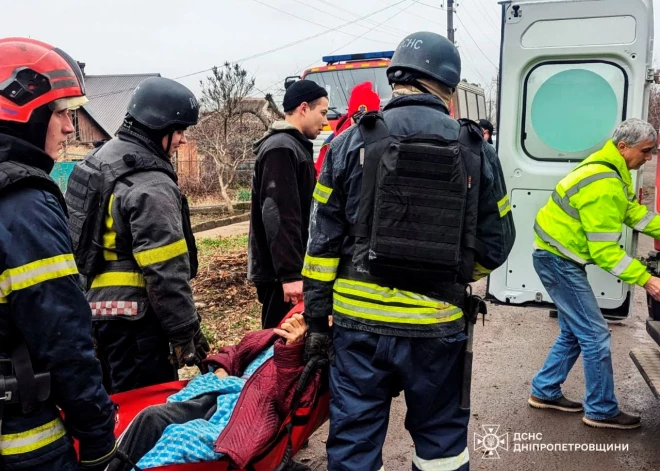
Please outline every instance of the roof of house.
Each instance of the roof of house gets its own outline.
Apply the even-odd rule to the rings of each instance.
[[[123,121],[132,93],[139,83],[150,77],[160,77],[159,73],[143,74],[107,75],[85,75],[86,94],[89,101],[83,108],[90,116],[110,137],[114,136]]]

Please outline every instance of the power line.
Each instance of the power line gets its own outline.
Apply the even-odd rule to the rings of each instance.
[[[483,18],[486,22],[486,23],[497,36],[498,32],[491,22],[492,18],[489,19],[489,12],[485,11],[488,9],[484,6],[483,0],[477,0],[481,6],[483,8],[479,9],[479,12]],[[475,5],[473,1],[472,5]]]
[[[476,41],[471,34],[468,29],[462,21],[459,15],[457,14],[456,13],[456,17],[462,26],[467,35],[468,35],[477,48],[481,53],[496,70],[499,66],[495,65],[485,52],[484,52]]]
[[[376,24],[375,28],[381,26],[409,8],[415,3],[414,0],[410,0],[414,2],[413,3],[398,11],[393,15],[382,22]],[[279,78],[268,86],[263,89],[268,91],[282,82],[283,78]],[[327,54],[330,55],[345,47],[346,47],[354,42],[360,38],[356,38]],[[390,5],[386,8],[374,13],[379,13],[386,10],[390,6],[395,6],[409,0],[404,0]],[[306,66],[299,70],[305,71],[316,63],[316,59],[315,61]],[[367,34],[371,31],[368,31],[363,34]],[[262,89],[261,93],[265,93]]]
[[[327,12],[313,5],[311,5],[301,0],[293,0],[295,2],[306,6],[324,14],[341,20],[346,21],[347,19],[330,12]],[[393,31],[403,32],[395,28],[386,27],[388,30],[383,29],[377,32],[390,35],[394,35]],[[360,16],[345,9],[342,9],[354,16]],[[371,24],[377,24],[370,20],[363,20]],[[357,25],[363,28],[368,29],[368,27],[361,25]],[[373,32],[373,29],[369,30]]]
[[[371,29],[373,29],[389,21],[397,16],[412,6],[414,2],[404,8],[398,11],[393,15],[382,22],[378,24]],[[348,46],[360,38],[358,37],[328,53],[329,56],[344,48]],[[307,66],[302,69],[303,71],[314,65],[315,62]],[[367,34],[371,31],[368,31],[363,34]]]
[[[469,64],[466,63],[467,66],[486,83],[488,82],[485,78],[481,73],[478,67],[471,57],[469,53],[466,48],[463,48],[465,54],[460,55],[466,58],[469,62]]]
[[[440,7],[433,5],[428,4],[418,0],[413,0],[415,4],[416,3],[417,3],[421,5],[427,6],[427,7],[439,10],[446,11],[446,9],[442,7]]]
[[[308,19],[286,11],[268,4],[260,0],[251,0],[254,2],[279,12],[298,19],[311,24],[325,28],[326,28],[326,25],[320,24]],[[343,31],[337,31],[346,35],[357,37],[357,35]],[[385,42],[376,39],[368,38],[373,41],[380,42]]]
[[[387,26],[387,28],[393,31],[397,31],[398,34],[402,34],[405,35],[409,34],[409,32],[392,26]],[[352,15],[359,16],[358,14],[347,9],[337,5],[333,5],[333,8],[335,8],[348,13]],[[365,19],[364,21],[373,25],[378,24],[374,21],[369,19]]]
[[[345,27],[387,10],[408,0],[401,0],[384,8],[379,9],[356,19],[332,28],[326,28],[326,30],[315,34],[263,52],[246,57],[232,62],[238,63],[264,56],[277,51],[288,48],[306,41],[311,40],[338,30]],[[174,78],[176,80],[192,76],[211,71],[213,67]]]
[[[440,26],[445,27],[445,25],[441,23],[423,16],[417,14],[409,11],[405,11],[405,13],[407,14],[421,19],[435,24]],[[413,0],[413,3],[417,3],[421,4],[423,3]],[[387,4],[387,2],[383,0],[381,0],[381,3]],[[404,11],[404,10],[399,9],[400,11]]]

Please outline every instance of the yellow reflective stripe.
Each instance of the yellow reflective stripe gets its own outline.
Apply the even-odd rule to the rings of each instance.
[[[415,454],[413,457],[413,465],[421,471],[455,471],[468,463],[469,463],[469,451],[467,447],[464,451],[457,456],[426,460],[419,457]]]
[[[487,269],[477,262],[474,263],[473,274],[473,278],[474,280],[478,280],[490,275],[491,274],[493,270],[491,270]]]
[[[6,456],[26,453],[31,452],[44,447],[52,443],[66,435],[66,431],[61,420],[58,418],[46,424],[24,432],[13,434],[7,434],[0,436],[0,455]]]
[[[92,289],[99,288],[119,286],[125,286],[142,288],[146,287],[146,281],[144,277],[141,273],[133,272],[107,272],[94,277],[91,287]]]
[[[6,297],[12,292],[30,287],[46,281],[71,275],[74,275],[78,273],[74,258],[72,254],[65,254],[40,260],[18,267],[5,270],[0,276],[0,296]]]
[[[656,216],[653,212],[649,211],[640,219],[640,221],[634,226],[634,230],[641,232],[645,230],[646,228]]]
[[[113,230],[114,222],[112,211],[114,200],[114,193],[110,198],[110,199],[105,220],[106,231],[103,236],[103,247],[110,249],[116,249],[116,241],[117,233]],[[118,260],[117,253],[111,250],[104,250],[103,254],[106,261],[114,261]]]
[[[395,288],[389,288],[378,286],[380,285],[365,282],[340,278],[334,285],[334,291],[339,293],[357,296],[378,302],[407,304],[419,307],[425,307],[435,309],[441,309],[445,308],[449,305],[441,301],[412,292],[399,290]],[[407,309],[409,308],[398,308],[395,310]]]
[[[340,295],[335,292],[333,299],[333,309],[338,312],[350,316],[371,320],[390,323],[401,323],[426,325],[450,322],[459,319],[464,315],[461,309],[454,306],[449,305],[444,309],[415,308],[388,306],[350,299]]]
[[[325,282],[330,282],[335,280],[340,259],[338,258],[328,258],[314,257],[306,254],[302,273],[303,276],[314,280]]]
[[[624,256],[618,263],[610,272],[613,276],[619,277],[633,264],[635,259],[626,254]]]
[[[167,261],[189,252],[185,238],[176,242],[160,247],[134,253],[134,256],[139,266],[144,267],[150,265]]]
[[[323,204],[327,204],[328,201],[332,193],[333,189],[324,185],[319,182],[318,181],[314,190],[313,197],[318,201]]]
[[[3,297],[0,297],[0,304],[4,304],[8,303],[8,302],[7,298]]]
[[[500,217],[502,218],[511,211],[511,208],[508,194],[498,202],[498,208],[500,213]]]

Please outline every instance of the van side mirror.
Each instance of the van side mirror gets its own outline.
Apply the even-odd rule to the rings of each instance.
[[[299,76],[290,76],[285,78],[284,86],[285,90],[289,88],[292,84],[301,79],[301,77]]]

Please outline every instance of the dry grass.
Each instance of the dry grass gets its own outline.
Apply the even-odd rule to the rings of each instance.
[[[203,330],[212,347],[212,351],[217,351],[220,347],[237,343],[246,333],[260,328],[260,305],[257,300],[256,291],[252,283],[247,280],[247,236],[212,239],[202,239],[198,241],[200,264],[197,278],[193,282],[193,290],[199,313],[203,319]]]

